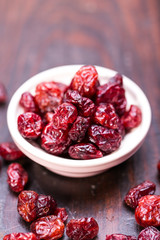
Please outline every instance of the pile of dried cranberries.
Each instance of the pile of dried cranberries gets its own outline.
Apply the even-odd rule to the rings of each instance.
[[[25,113],[21,114],[18,118],[18,128],[20,133],[24,138],[38,141],[44,150],[54,155],[59,155],[63,157],[77,159],[88,159],[99,158],[114,151],[119,147],[126,132],[136,127],[141,123],[142,117],[141,111],[136,105],[131,105],[127,112],[126,107],[127,103],[123,86],[123,79],[120,74],[116,74],[114,77],[110,78],[106,84],[100,85],[96,68],[93,66],[82,66],[75,74],[69,86],[61,83],[52,81],[48,82],[42,82],[36,86],[35,92],[35,96],[33,96],[28,92],[23,93],[20,100],[20,104],[24,109]]]

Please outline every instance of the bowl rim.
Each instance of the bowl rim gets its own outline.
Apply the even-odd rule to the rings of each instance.
[[[47,153],[43,149],[33,146],[30,142],[23,138],[19,132],[17,127],[13,121],[13,110],[15,113],[19,106],[19,102],[21,94],[27,89],[31,86],[35,86],[40,82],[33,82],[39,78],[44,78],[45,82],[45,75],[54,74],[57,72],[72,69],[74,73],[84,64],[80,65],[74,64],[76,65],[66,65],[53,68],[43,71],[33,76],[24,82],[16,91],[13,95],[10,101],[7,112],[7,122],[9,130],[13,139],[18,146],[21,146],[21,150],[23,149],[27,152],[31,152],[36,157],[40,159],[45,162],[51,163],[56,165],[70,167],[70,168],[81,167],[81,168],[101,166],[107,163],[113,162],[126,157],[128,158],[131,154],[133,152],[139,148],[148,132],[151,122],[151,108],[148,100],[144,93],[138,85],[130,79],[123,74],[124,86],[128,86],[136,91],[138,97],[140,97],[142,103],[145,107],[145,111],[143,111],[143,117],[141,125],[142,130],[138,141],[131,144],[128,150],[121,155],[119,153],[119,149],[110,154],[100,158],[85,160],[80,160],[64,158]],[[98,72],[102,71],[103,72],[107,72],[107,78],[114,76],[117,72],[113,70],[103,67],[95,66]],[[102,78],[106,76],[102,76],[103,74],[99,77]],[[148,118],[145,118],[146,114]],[[143,120],[145,119],[145,123]]]

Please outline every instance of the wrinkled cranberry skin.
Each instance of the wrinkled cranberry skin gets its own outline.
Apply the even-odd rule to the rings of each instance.
[[[58,239],[62,237],[64,233],[64,224],[61,219],[56,217],[57,216],[51,215],[49,216],[43,217],[38,219],[32,223],[30,227],[32,233],[33,232],[35,234],[38,239],[54,240]]]
[[[121,86],[123,86],[123,78],[121,74],[117,73],[117,74],[109,79],[109,83],[115,85],[115,84]]]
[[[54,82],[53,81],[51,82],[45,82],[39,83],[36,87],[35,96],[35,100],[39,108],[42,113],[53,111],[62,103],[63,93],[63,89]]]
[[[36,234],[30,233],[11,233],[13,234],[9,234],[4,237],[3,240],[37,240],[36,236],[34,235]]]
[[[150,226],[142,230],[138,236],[138,240],[160,240],[160,231],[154,227],[150,227]]]
[[[19,194],[18,199],[18,203],[17,208],[18,212],[23,219],[24,220],[27,222],[31,222],[36,219],[36,215],[38,194],[36,192],[32,191],[23,191]]]
[[[104,104],[101,104],[97,107],[95,112],[93,118],[94,123],[99,124],[106,127],[113,129],[117,129],[118,127],[119,117],[118,117],[112,104],[108,103]]]
[[[124,114],[121,118],[121,120],[126,130],[128,131],[140,125],[140,124],[142,120],[142,115],[141,111],[139,107],[134,105],[131,105],[129,111],[125,112]]]
[[[34,98],[30,92],[24,92],[21,96],[20,102],[19,102],[22,107],[24,108],[25,112],[38,112],[38,108],[35,102]]]
[[[32,112],[27,112],[20,115],[19,114],[18,121],[18,129],[20,133],[24,138],[31,139],[37,139],[41,134],[43,126],[42,120],[40,116],[39,115]]]
[[[36,218],[40,218],[41,217],[53,214],[57,206],[56,202],[53,198],[52,196],[46,195],[39,195],[36,203]]]
[[[97,236],[99,229],[98,223],[97,223],[95,219],[91,217],[92,218],[88,218],[74,219],[70,220],[66,227],[66,233],[69,238],[73,240],[90,240]]]
[[[0,156],[2,156],[5,160],[9,161],[13,161],[16,160],[21,157],[24,156],[24,155],[13,142],[4,142],[6,143],[1,143],[0,146]]]
[[[98,78],[98,74],[94,66],[82,66],[76,73],[74,77],[71,82],[70,87],[72,90],[76,90],[84,97],[92,98],[96,92],[97,87],[99,84]]]
[[[68,89],[64,95],[63,100],[63,102],[71,103],[77,107],[78,107],[79,104],[81,104],[82,98],[82,97],[78,91],[74,90]]]
[[[71,146],[70,147],[68,151],[69,154],[71,158],[76,159],[80,159],[85,160],[90,159],[103,157],[103,155],[101,151],[96,148],[93,144],[89,143],[78,143],[80,144],[76,144]]]
[[[138,224],[142,226],[142,227],[155,226],[156,227],[160,226],[160,196],[158,195],[148,195],[141,197],[138,202],[138,205],[135,211],[135,218]]]
[[[114,234],[110,235],[106,235],[106,240],[136,240],[136,237],[132,236],[129,236],[121,234]]]
[[[89,128],[88,132],[89,138],[90,141],[99,147],[99,149],[103,151],[108,154],[116,150],[120,145],[122,138],[120,134],[115,130],[104,127],[97,125],[91,125]]]
[[[13,163],[11,164],[10,164],[7,170],[8,179],[7,181],[9,185],[12,190],[12,191],[17,192],[23,191],[24,187],[28,181],[28,174],[24,169],[21,164],[17,163]]]
[[[64,222],[68,219],[68,215],[66,209],[64,208],[56,208],[55,212],[54,210],[54,215],[58,217],[59,218]]]
[[[54,123],[48,123],[50,124],[46,125],[42,133],[41,138],[41,147],[46,151],[50,153],[55,155],[59,155],[64,152],[64,150],[68,147],[71,142],[70,138],[68,136],[68,130],[63,130],[55,128],[56,127],[52,124]]]
[[[84,138],[88,128],[90,125],[90,118],[86,118],[79,116],[78,116],[76,120],[73,124],[68,134],[70,138],[72,141],[81,142]]]
[[[156,190],[156,186],[153,182],[149,181],[144,181],[144,182],[130,189],[128,193],[126,195],[124,200],[126,204],[130,207],[134,209],[135,208],[136,208],[138,204],[138,200],[143,196],[147,195],[151,195],[154,194],[155,190]]]
[[[76,107],[72,104],[68,103],[64,103],[60,105],[56,110],[54,115],[53,116],[52,121],[54,125],[56,128],[65,130],[68,129],[69,125],[70,125],[76,120],[78,113]]]
[[[2,104],[6,102],[7,98],[7,93],[5,87],[1,82],[0,84],[0,104]]]

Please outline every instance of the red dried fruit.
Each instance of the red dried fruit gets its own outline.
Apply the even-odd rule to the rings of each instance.
[[[11,164],[10,164],[7,170],[8,178],[7,182],[8,182],[9,185],[12,190],[12,191],[17,192],[23,191],[24,187],[28,181],[28,174],[24,169],[21,164],[17,163],[13,163]]]
[[[106,103],[101,104],[97,107],[95,112],[93,118],[94,123],[99,124],[106,127],[113,129],[117,129],[118,128],[119,118],[115,112],[115,110],[112,104],[108,103]]]
[[[121,121],[121,120],[120,118],[118,124],[117,122],[118,128],[115,130],[122,136],[122,140],[124,138],[125,134],[125,129]]]
[[[106,235],[106,240],[136,240],[136,237],[132,236],[129,236],[121,234],[114,234],[110,235]]]
[[[158,195],[148,195],[141,197],[138,202],[138,205],[135,211],[135,217],[138,224],[144,227],[153,226],[160,226],[160,196]]]
[[[30,233],[11,233],[13,234],[9,234],[4,237],[3,240],[37,240],[36,236],[34,235],[36,234]]]
[[[90,240],[97,236],[99,229],[98,223],[97,223],[95,219],[91,217],[92,218],[88,218],[74,219],[70,220],[66,227],[66,233],[69,238],[73,240]]]
[[[41,136],[41,147],[48,152],[55,155],[59,155],[64,152],[64,151],[69,145],[71,141],[69,137],[68,136],[68,130],[63,130],[55,128],[56,127],[52,124],[54,123],[49,123],[44,129]]]
[[[29,92],[25,92],[21,95],[20,104],[23,108],[24,108],[25,112],[38,112],[38,108],[35,102],[35,100],[31,93]]]
[[[74,90],[68,89],[64,95],[63,100],[63,102],[71,103],[77,107],[78,107],[79,104],[81,104],[82,98],[82,97],[79,93],[78,91]]]
[[[78,159],[86,160],[89,159],[98,158],[103,157],[103,155],[101,151],[96,148],[93,144],[89,143],[78,143],[80,144],[76,144],[71,146],[70,147],[68,151],[69,154],[71,158]]]
[[[57,205],[55,200],[54,200],[52,196],[46,195],[39,195],[36,203],[36,218],[38,218],[49,215],[53,214],[55,210]]]
[[[143,196],[147,195],[151,195],[154,194],[155,190],[156,190],[156,186],[153,182],[149,181],[144,181],[144,182],[130,189],[128,193],[126,195],[124,200],[127,205],[132,208],[136,208],[138,204],[138,200]]]
[[[140,125],[140,124],[142,120],[142,115],[141,111],[139,107],[134,105],[131,105],[129,111],[125,112],[123,116],[122,115],[121,120],[126,130],[130,130]]]
[[[50,111],[54,111],[62,102],[63,94],[63,90],[64,90],[61,86],[57,86],[60,84],[58,82],[58,84],[52,81],[53,82],[44,82],[40,83],[36,86],[35,99],[36,102],[38,106],[42,113]]]
[[[6,143],[1,143],[0,146],[0,156],[2,156],[5,160],[9,161],[13,161],[25,155],[18,149],[18,148],[14,143],[10,142],[4,142]]]
[[[47,112],[44,116],[44,121],[45,123],[49,123],[52,122],[54,113],[52,112]]]
[[[112,84],[116,84],[120,86],[123,86],[123,76],[121,74],[117,73],[117,74],[109,79],[109,83]]]
[[[6,102],[7,98],[7,93],[5,87],[1,82],[0,84],[0,104],[2,104]]]
[[[30,227],[31,231],[35,234],[38,239],[54,240],[58,239],[62,237],[64,233],[64,224],[61,219],[56,217],[57,216],[51,215],[49,216],[43,217],[38,219],[32,223]]]
[[[27,222],[31,222],[36,219],[37,204],[38,194],[36,192],[32,191],[23,191],[19,194],[18,199],[18,203],[17,208],[18,212],[23,219]]]
[[[54,84],[64,93],[67,91],[68,87],[67,85],[60,82],[55,82],[54,80]]]
[[[18,129],[20,133],[24,138],[31,139],[37,139],[41,134],[43,126],[42,120],[40,116],[39,115],[32,112],[27,112],[20,115],[19,115],[17,123],[18,123]]]
[[[160,231],[154,227],[148,227],[144,229],[140,232],[140,233],[138,237],[138,240],[160,240]]]
[[[59,218],[64,222],[68,219],[68,215],[66,209],[64,208],[56,208],[55,212],[54,210],[54,215],[58,217]]]
[[[88,132],[89,138],[90,141],[98,146],[100,150],[101,150],[108,154],[116,150],[120,145],[122,138],[120,134],[115,130],[100,126],[96,125],[91,125],[89,128]]]
[[[78,116],[76,120],[73,124],[68,134],[70,138],[72,141],[81,142],[84,138],[88,128],[90,125],[90,118],[86,118],[79,116]]]

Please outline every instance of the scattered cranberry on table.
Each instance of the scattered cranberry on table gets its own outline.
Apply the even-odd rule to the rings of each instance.
[[[110,235],[106,235],[106,240],[136,240],[136,237],[132,236],[129,236],[121,234],[112,234]]]
[[[7,93],[5,87],[1,82],[0,84],[0,104],[2,104],[6,102],[7,98]]]
[[[23,156],[24,156],[24,155],[13,142],[3,142],[5,143],[1,143],[0,146],[0,156],[3,156],[1,157],[8,161],[13,161],[18,159]]]
[[[9,234],[5,236],[4,236],[3,240],[37,240],[37,238],[35,234],[31,233],[11,233],[13,234]]]
[[[150,226],[146,228],[141,231],[138,236],[138,240],[160,240],[160,231],[154,227],[150,227]]]

